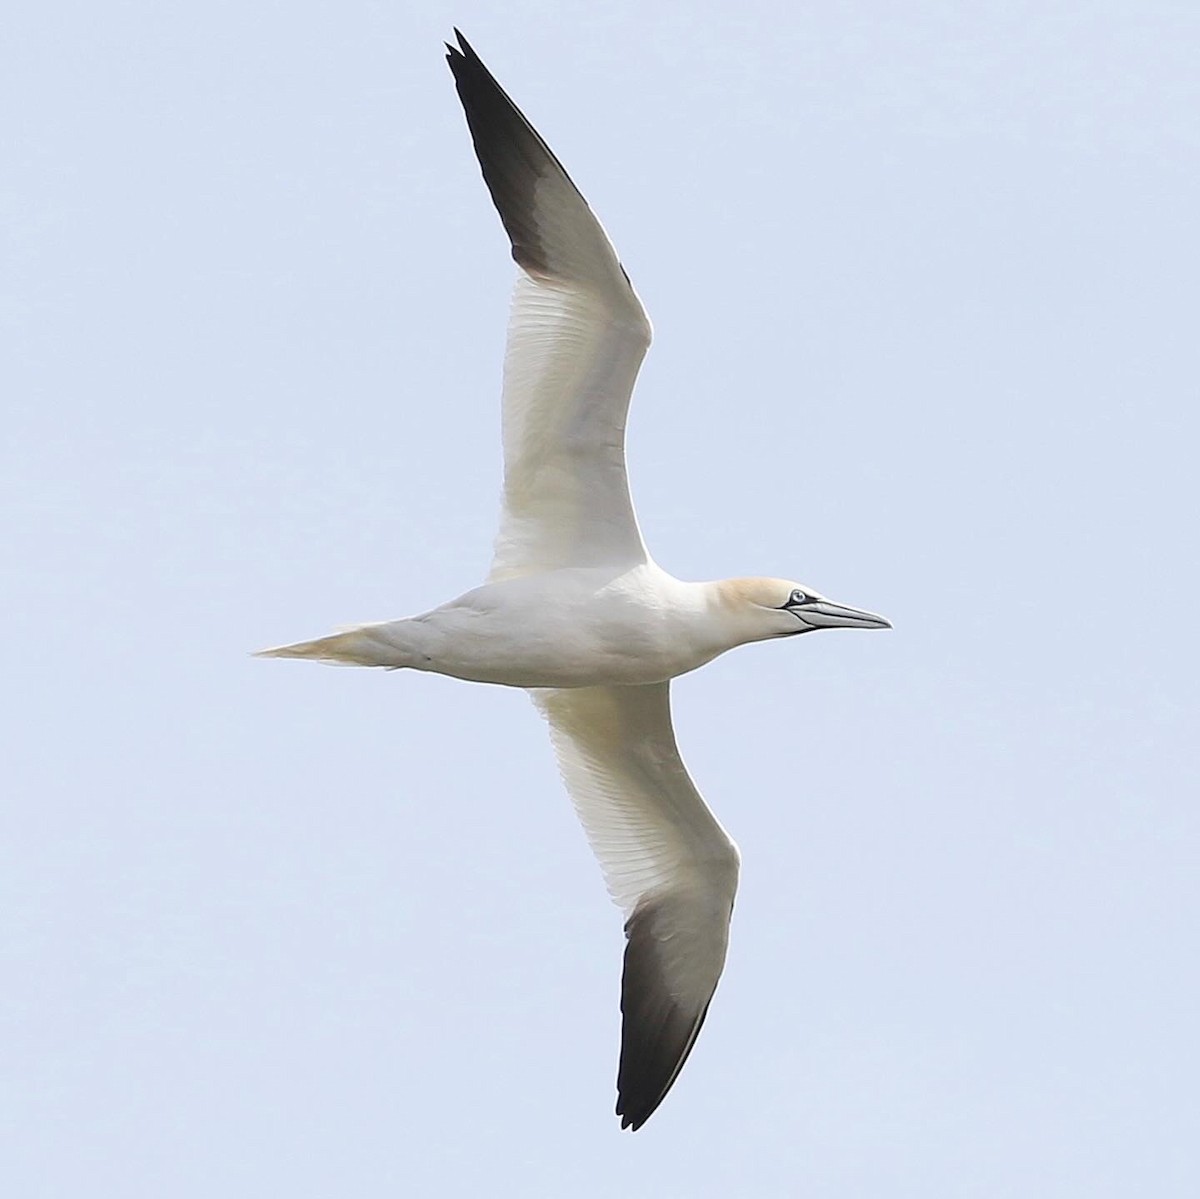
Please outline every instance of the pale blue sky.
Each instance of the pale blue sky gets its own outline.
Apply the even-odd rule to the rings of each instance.
[[[1189,3],[430,3],[129,3],[27,3],[7,18],[1,89],[3,611],[8,681],[0,876],[0,1185],[20,1199],[385,1196],[1020,1198],[1198,1194],[1197,547],[1200,9]],[[892,634],[828,634],[737,651],[675,686],[677,732],[693,774],[744,854],[729,964],[697,1050],[663,1109],[633,1137],[612,1116],[621,930],[524,696],[447,680],[250,660],[250,649],[427,608],[476,583],[486,567],[497,504],[499,370],[511,268],[441,53],[457,23],[553,146],[608,227],[657,327],[631,418],[630,468],[645,535],[663,566],[686,578],[777,572],[892,618]]]

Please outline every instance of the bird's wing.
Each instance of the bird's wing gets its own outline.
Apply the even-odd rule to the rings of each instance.
[[[629,493],[624,456],[625,421],[636,375],[651,340],[650,323],[603,229],[553,153],[497,83],[458,31],[459,48],[448,46],[448,58],[485,180],[508,235],[520,272],[513,299],[504,371],[503,438],[505,465],[503,509],[491,575],[496,580],[570,566],[636,565],[647,559]]]
[[[738,850],[699,795],[679,755],[671,723],[669,683],[639,686],[541,690],[530,693],[548,720],[560,769],[613,897],[626,914],[626,939],[621,997],[622,1028],[617,1111],[624,1127],[638,1128],[659,1105],[681,1069],[700,1030],[724,964],[739,863]]]

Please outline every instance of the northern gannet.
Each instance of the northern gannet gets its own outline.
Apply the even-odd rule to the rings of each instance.
[[[652,338],[650,322],[604,230],[553,153],[495,80],[459,31],[447,55],[483,174],[519,265],[504,365],[502,435],[505,467],[500,527],[490,574],[483,585],[431,611],[406,619],[357,627],[320,639],[262,651],[262,655],[435,672],[467,680],[527,689],[548,723],[560,771],[626,926],[617,1111],[623,1128],[638,1129],[663,1101],[693,1047],[722,972],[739,869],[738,849],[705,804],[681,760],[671,722],[669,682],[739,645],[833,628],[889,628],[884,617],[831,602],[809,586],[776,578],[745,578],[700,583],[677,580],[655,564],[643,543],[629,493],[624,453],[626,415],[636,375]]]

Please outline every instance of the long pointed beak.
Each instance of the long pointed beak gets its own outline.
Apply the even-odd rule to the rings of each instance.
[[[885,617],[868,612],[822,600],[803,605],[797,612],[801,619],[815,628],[833,628],[838,627],[872,629],[889,629],[893,627]]]

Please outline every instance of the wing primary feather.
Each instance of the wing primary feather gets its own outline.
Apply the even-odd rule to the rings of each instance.
[[[556,273],[551,252],[544,243],[537,221],[536,188],[542,178],[557,173],[586,209],[586,202],[557,158],[493,76],[460,32],[455,31],[462,50],[447,45],[448,57],[483,175],[511,242],[513,259],[531,274],[553,277]]]
[[[669,992],[655,955],[654,904],[641,904],[625,924],[626,939],[621,992],[622,1038],[617,1081],[618,1097],[615,1110],[623,1129],[638,1130],[652,1115],[671,1088],[691,1053],[708,1011],[711,995],[698,1010],[677,1002]]]

